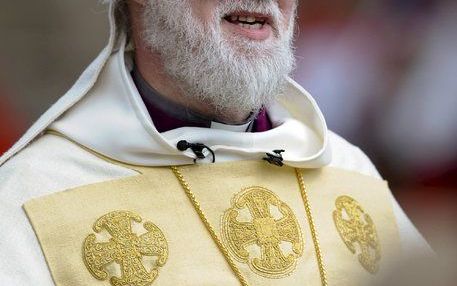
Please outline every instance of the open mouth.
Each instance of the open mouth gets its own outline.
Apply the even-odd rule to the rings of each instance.
[[[233,14],[232,15],[228,15],[224,17],[225,20],[232,24],[237,25],[244,28],[253,29],[261,29],[265,24],[269,24],[269,17],[267,16],[258,16],[251,14],[252,15]]]
[[[246,12],[236,12],[227,15],[223,17],[224,21],[226,25],[233,33],[240,34],[251,39],[256,40],[264,40],[270,37],[272,33],[272,20],[270,16],[256,13]]]

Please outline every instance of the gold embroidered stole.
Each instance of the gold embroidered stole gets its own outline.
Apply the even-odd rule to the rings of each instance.
[[[71,189],[29,201],[23,205],[37,236],[56,285],[239,285],[239,282],[214,242],[170,168],[142,168],[130,166],[142,173],[136,176]],[[205,215],[247,281],[251,285],[322,285],[309,223],[294,169],[289,167],[276,167],[263,162],[237,162],[179,167],[190,186]],[[326,266],[329,285],[367,285],[388,271],[389,264],[400,254],[398,230],[392,210],[391,195],[386,182],[352,172],[331,168],[303,170],[302,174],[307,188],[324,262]]]

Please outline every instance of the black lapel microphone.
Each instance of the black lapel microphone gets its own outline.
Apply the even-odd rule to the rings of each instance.
[[[275,154],[267,153],[266,152],[267,157],[264,157],[263,160],[264,160],[271,164],[281,167],[284,165],[283,160],[282,154],[283,152],[284,154],[285,150],[273,150],[273,153]]]
[[[181,151],[185,151],[189,149],[191,149],[196,156],[197,158],[195,159],[194,160],[194,164],[198,158],[199,159],[199,160],[204,159],[207,157],[203,154],[203,150],[206,149],[211,153],[213,160],[212,158],[212,163],[215,163],[215,154],[213,150],[204,144],[202,143],[190,143],[186,140],[182,140],[177,143],[177,149]]]

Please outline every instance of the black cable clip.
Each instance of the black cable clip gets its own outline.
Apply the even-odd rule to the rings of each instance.
[[[211,153],[213,160],[212,158],[212,163],[215,163],[215,154],[213,150],[204,144],[200,143],[190,143],[185,140],[182,140],[177,143],[177,149],[181,151],[185,151],[190,148],[196,156],[197,158],[194,159],[194,163],[195,163],[197,159],[204,159],[207,157],[203,154],[203,150],[206,149]]]
[[[273,153],[275,154],[266,153],[267,157],[264,157],[263,160],[264,160],[271,164],[281,167],[284,165],[283,160],[282,153],[286,151],[284,150],[273,150]]]

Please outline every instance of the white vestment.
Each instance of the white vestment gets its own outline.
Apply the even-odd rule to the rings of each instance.
[[[54,285],[37,239],[21,206],[28,200],[74,187],[135,175],[134,171],[105,161],[93,154],[91,150],[115,160],[130,164],[149,166],[183,165],[192,163],[195,156],[191,150],[183,152],[177,150],[176,143],[181,140],[204,143],[214,150],[218,162],[241,160],[260,160],[274,149],[284,149],[284,163],[290,166],[302,168],[316,168],[331,166],[380,178],[379,174],[366,156],[359,149],[328,130],[321,112],[310,95],[290,79],[284,97],[267,111],[275,128],[267,132],[255,133],[232,132],[227,126],[221,125],[211,128],[180,128],[159,134],[153,124],[129,73],[129,56],[125,53],[123,41],[116,42],[116,32],[111,11],[111,36],[108,45],[100,55],[88,68],[70,91],[36,122],[15,146],[0,158],[0,228],[2,232],[0,239],[0,285]],[[428,250],[428,246],[392,197],[393,206],[400,232],[402,247],[411,252]],[[74,142],[44,131],[54,129]]]

